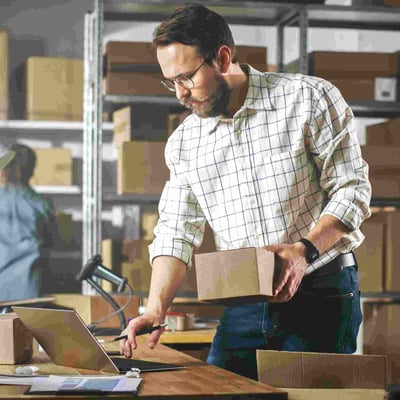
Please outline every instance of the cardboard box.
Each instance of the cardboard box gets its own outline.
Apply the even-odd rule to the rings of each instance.
[[[130,106],[121,108],[113,113],[113,121],[114,125],[113,134],[113,139],[114,145],[118,147],[124,142],[130,141],[134,139],[132,122],[133,118],[132,107]]]
[[[160,194],[162,191],[166,182],[169,178],[169,171],[166,165],[164,156],[165,142],[146,142],[132,141],[122,143],[119,149],[119,154],[117,162],[117,193],[120,194],[134,193],[139,194]]]
[[[400,236],[400,211],[395,211],[386,213],[386,235],[384,240],[385,246],[385,263],[386,267],[385,272],[385,279],[384,283],[385,291],[393,292],[400,291],[400,254],[398,244]]]
[[[120,41],[110,41],[106,43],[104,50],[104,64],[107,70],[119,70],[117,69],[129,70],[130,66],[133,69],[135,64],[140,64],[144,65],[149,64],[157,65],[157,58],[151,42],[142,42]]]
[[[90,324],[103,318],[115,311],[107,301],[101,295],[92,295],[68,294],[54,294],[55,300],[53,304],[69,308],[75,309],[86,324]],[[132,318],[138,316],[139,301],[139,297],[134,296],[131,302],[124,310],[125,318]],[[120,322],[118,316],[114,314],[114,316],[97,325],[99,327],[120,327]],[[111,295],[120,307],[125,306],[130,297],[126,294],[114,294]]]
[[[360,400],[387,400],[386,393],[385,389],[316,389],[284,388],[284,389],[288,394],[288,400]]]
[[[264,72],[268,70],[267,63],[267,47],[251,46],[247,46],[239,45],[236,46],[237,54],[238,59],[240,63],[250,64],[259,71]]]
[[[398,327],[400,323],[400,305],[395,303],[379,303],[372,301],[363,303],[363,352],[366,354],[377,354],[386,355],[388,363],[388,384],[398,384],[400,377],[400,350],[399,331]]]
[[[400,131],[400,118],[394,118],[381,123],[370,125],[366,127],[366,145],[387,146],[400,146],[400,135],[398,134]]]
[[[185,118],[191,114],[191,111],[187,110],[181,113],[176,113],[170,114],[168,115],[167,126],[167,135],[170,136],[177,127],[183,122]]]
[[[385,243],[386,213],[381,212],[374,214],[361,225],[361,230],[365,236],[364,242],[355,251],[355,253],[359,268],[359,284],[361,292],[369,293],[382,292],[384,287],[385,248]]]
[[[210,253],[196,254],[195,256],[198,296],[199,300],[229,305],[264,301],[273,294],[273,284],[275,265],[274,253],[256,248],[245,248],[236,250],[221,251]]]
[[[23,324],[19,318],[15,313],[0,314],[0,364],[15,364],[29,362],[32,356],[33,343],[33,339],[32,335]]]
[[[8,120],[8,111],[9,105],[8,90],[8,32],[0,29],[0,120]]]
[[[364,159],[368,164],[370,168],[373,172],[380,170],[400,170],[400,147],[392,146],[363,145],[361,147],[362,155]]]
[[[81,121],[83,117],[83,61],[80,59],[56,58],[48,57],[28,57],[26,65],[26,108],[25,112],[27,120],[49,120],[72,121]]]
[[[72,154],[70,149],[60,148],[34,148],[37,157],[35,170],[30,182],[31,185],[72,185]]]
[[[353,388],[384,389],[387,384],[387,372],[386,357],[381,355],[360,355],[281,351],[257,350],[257,365],[259,381],[272,386],[284,388]]]
[[[327,79],[342,78],[349,78],[351,77],[361,79],[365,78],[386,77],[393,77],[398,75],[398,53],[376,52],[364,52],[316,51],[309,54],[309,74],[319,76]]]
[[[400,197],[400,175],[398,170],[392,170],[394,171],[387,170],[389,171],[376,172],[370,171],[369,179],[372,187],[372,196],[375,198],[395,198]]]
[[[153,240],[113,239],[106,239],[102,241],[102,250],[103,264],[107,267],[112,269],[128,279],[128,283],[133,288],[134,292],[147,295],[149,290],[152,270],[150,263],[148,247]],[[192,262],[193,267],[187,273],[184,282],[178,292],[180,296],[186,296],[195,298],[197,295],[197,286],[194,255]],[[194,254],[216,251],[214,239],[212,231],[207,223],[203,241],[199,249],[195,250]],[[102,286],[104,290],[111,291],[112,287],[108,282],[104,282]]]
[[[154,238],[154,229],[158,221],[159,215],[157,210],[143,210],[141,213],[141,236],[143,240],[152,241]]]

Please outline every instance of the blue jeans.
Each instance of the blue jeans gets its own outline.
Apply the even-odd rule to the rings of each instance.
[[[322,273],[323,269],[317,271],[304,277],[300,286],[294,297],[287,303],[264,303],[250,304],[226,308],[221,319],[208,356],[207,362],[257,380],[256,349],[341,353],[353,353],[356,349],[358,331],[362,320],[359,292],[359,287],[357,267],[346,267],[340,272],[327,275]]]

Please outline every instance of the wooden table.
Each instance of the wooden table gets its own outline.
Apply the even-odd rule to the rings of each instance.
[[[218,399],[225,400],[232,399],[241,400],[270,399],[279,400],[287,399],[287,393],[278,389],[213,366],[208,365],[204,362],[194,358],[161,344],[157,345],[156,349],[150,350],[145,343],[147,337],[139,337],[139,347],[135,351],[134,356],[141,359],[181,364],[185,366],[183,370],[141,373],[143,379],[137,397],[132,396],[128,398],[160,399],[189,399],[193,400],[208,399]],[[0,400],[23,399],[38,399],[56,398],[60,400],[67,399],[85,398],[92,399],[97,396],[67,396],[57,395],[51,396],[22,394],[27,390],[27,386],[20,386],[0,385]],[[30,365],[38,365],[42,374],[94,374],[94,371],[58,366],[48,362],[45,355],[36,353]],[[15,365],[0,365],[0,373],[14,373]],[[117,343],[109,343],[105,345],[107,350],[114,350],[118,348]],[[96,398],[127,398],[126,395],[110,395]]]

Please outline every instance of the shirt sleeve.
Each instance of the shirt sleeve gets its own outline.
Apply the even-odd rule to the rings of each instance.
[[[354,126],[354,115],[337,88],[327,81],[323,81],[323,85],[314,101],[314,117],[310,126],[308,141],[313,159],[320,171],[319,182],[322,189],[327,193],[328,201],[321,215],[331,215],[339,219],[352,231],[359,229],[362,221],[370,216],[371,212],[369,207],[371,196],[371,187],[368,177],[368,165],[362,158],[360,147]]]
[[[159,215],[159,220],[154,230],[155,238],[149,248],[150,264],[155,257],[163,255],[176,257],[181,260],[190,268],[192,262],[193,248],[199,247],[203,239],[206,220],[203,213],[191,188],[186,179],[186,175],[182,171],[185,167],[185,162],[174,157],[174,153],[171,149],[172,145],[168,142],[165,153],[166,157],[166,162],[170,170],[170,178],[164,187],[158,207]]]

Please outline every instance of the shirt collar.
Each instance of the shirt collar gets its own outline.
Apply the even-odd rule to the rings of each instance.
[[[241,64],[242,70],[248,75],[249,81],[249,85],[248,90],[242,109],[259,110],[271,110],[275,108],[271,101],[270,92],[269,88],[270,84],[266,75],[247,64]],[[211,135],[218,125],[225,118],[217,117],[202,119],[198,117],[203,122],[201,123],[203,132]]]

